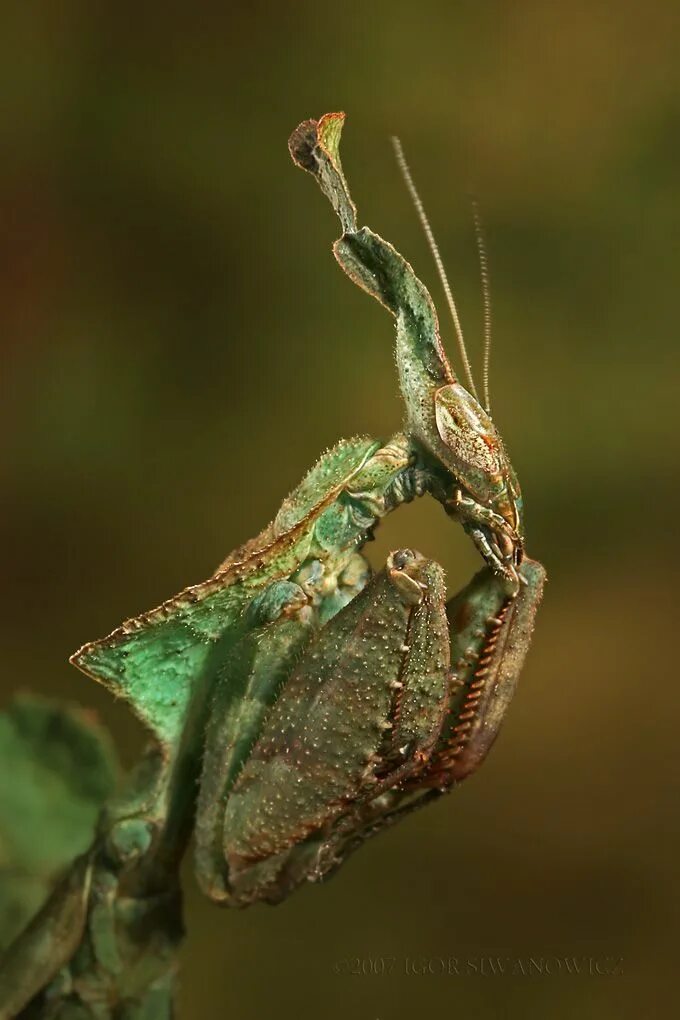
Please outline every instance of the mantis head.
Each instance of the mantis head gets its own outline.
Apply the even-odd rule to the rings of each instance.
[[[457,513],[486,558],[496,569],[513,575],[522,558],[524,534],[520,487],[500,435],[488,413],[460,383],[456,381],[431,390],[432,410],[422,416],[418,408],[414,431],[422,444],[447,473],[455,479],[453,492],[445,503],[447,511]]]

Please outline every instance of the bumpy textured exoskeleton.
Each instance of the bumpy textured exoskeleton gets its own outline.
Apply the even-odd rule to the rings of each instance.
[[[411,809],[444,792],[475,769],[490,748],[511,698],[528,645],[544,578],[543,567],[525,557],[520,490],[500,438],[488,414],[457,380],[442,348],[432,299],[407,262],[386,242],[365,227],[360,229],[337,154],[343,114],[301,124],[289,141],[294,161],[315,176],[340,219],[343,233],[333,249],[345,273],[385,305],[396,319],[398,371],[406,409],[405,428],[386,443],[363,437],[342,442],[325,454],[282,506],[273,522],[257,537],[233,553],[212,576],[78,651],[73,662],[126,698],[157,738],[159,750],[154,796],[145,803],[122,804],[111,819],[111,830],[143,816],[152,850],[145,856],[147,870],[160,860],[187,820],[186,789],[201,776],[195,828],[197,875],[203,890],[216,901],[243,906],[258,900],[278,901],[305,879],[319,879],[337,867],[355,846]],[[429,492],[467,529],[487,564],[461,593],[447,603],[441,567],[409,549],[392,553],[384,570],[373,578],[361,550],[379,520],[401,504]]]

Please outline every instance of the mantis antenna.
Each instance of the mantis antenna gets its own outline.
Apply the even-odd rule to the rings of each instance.
[[[473,219],[478,251],[483,297],[483,334],[484,338],[483,353],[483,384],[484,402],[487,413],[491,414],[489,378],[492,326],[492,314],[488,263],[488,259],[483,228],[477,200],[473,195],[472,202]]]
[[[401,143],[397,136],[392,139],[398,165],[410,194],[428,242],[444,291],[453,322],[461,358],[464,366],[466,378],[472,395],[479,401],[457,309],[435,239],[421,199],[414,184],[409,167],[406,161]]]

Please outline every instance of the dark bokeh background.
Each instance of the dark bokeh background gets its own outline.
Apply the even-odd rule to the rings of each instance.
[[[399,132],[430,213],[471,339],[479,337],[480,295],[467,192],[480,197],[489,241],[496,327],[492,379],[495,412],[525,490],[529,551],[546,563],[551,578],[525,674],[501,739],[485,768],[452,797],[372,842],[325,887],[305,889],[282,907],[223,913],[200,899],[187,868],[188,939],[183,956],[181,1018],[354,1017],[389,1020],[416,1015],[648,1017],[673,1001],[678,948],[677,631],[670,620],[676,597],[678,302],[680,209],[680,20],[676,1],[614,2],[252,3],[228,6],[80,2],[3,4],[0,59],[3,77],[0,175],[3,530],[2,687],[39,689],[93,705],[108,721],[130,761],[141,738],[124,710],[66,664],[75,647],[210,572],[231,548],[259,530],[320,451],[344,434],[389,435],[400,423],[388,316],[344,279],[328,252],[338,226],[312,181],[290,166],[285,141],[298,120],[340,107],[349,113],[342,154],[361,217],[406,253],[443,305],[427,251],[392,158],[388,135]],[[622,956],[624,977],[405,976],[405,958],[466,957]],[[388,521],[372,551],[377,563],[391,547],[409,543],[444,562],[454,587],[476,568],[475,554],[436,506],[422,503]],[[396,957],[390,977],[335,974],[336,961]]]

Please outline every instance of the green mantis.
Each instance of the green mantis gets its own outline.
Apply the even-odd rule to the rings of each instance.
[[[335,257],[349,277],[384,305],[396,320],[397,365],[406,411],[406,428],[385,444],[364,437],[341,443],[326,454],[282,506],[271,526],[224,561],[213,577],[80,650],[73,659],[84,671],[124,692],[141,689],[137,710],[162,735],[190,714],[205,731],[196,824],[196,867],[201,888],[216,901],[237,904],[282,898],[304,879],[318,879],[336,867],[353,847],[415,805],[449,788],[479,765],[494,738],[517,679],[543,583],[543,568],[525,558],[520,489],[499,435],[487,412],[456,378],[441,344],[436,314],[428,292],[394,248],[366,227],[360,228],[338,156],[343,115],[333,114],[301,124],[289,141],[293,161],[314,176],[339,217],[343,234],[334,246]],[[360,549],[379,520],[405,502],[429,492],[471,535],[488,565],[448,606],[440,568],[409,550],[393,553],[384,571],[373,580]]]
[[[342,235],[334,244],[335,257],[349,278],[385,306],[395,319],[397,367],[405,409],[405,426],[385,443],[364,436],[341,442],[325,454],[282,505],[271,525],[228,557],[212,576],[77,651],[72,662],[127,701],[155,738],[149,753],[123,793],[106,808],[93,854],[81,865],[93,885],[124,883],[127,897],[171,896],[176,885],[176,870],[193,825],[196,872],[202,890],[217,903],[240,906],[281,900],[305,881],[325,878],[370,836],[451,789],[480,765],[495,738],[515,688],[529,643],[546,573],[525,554],[520,488],[491,415],[457,378],[444,352],[431,296],[401,254],[367,227],[360,227],[339,158],[343,114],[332,114],[300,124],[288,143],[295,164],[312,174],[340,220]],[[427,494],[435,498],[472,538],[485,565],[461,592],[448,600],[439,564],[407,548],[391,553],[383,570],[373,576],[361,549],[380,520],[402,504]],[[93,904],[80,885],[81,925]]]

